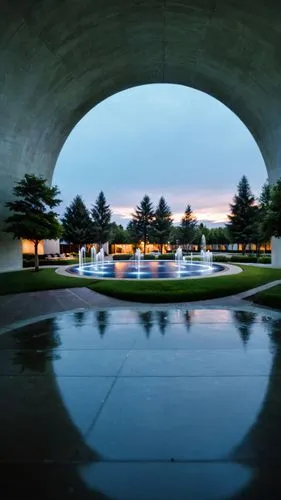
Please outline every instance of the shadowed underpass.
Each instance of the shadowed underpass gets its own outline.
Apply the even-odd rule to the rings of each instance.
[[[100,499],[113,498],[162,499],[174,492],[174,498],[236,498],[276,498],[274,491],[281,491],[280,476],[281,363],[280,352],[280,320],[262,312],[214,310],[179,310],[172,307],[165,309],[89,310],[67,313],[0,335],[0,377],[1,397],[0,428],[1,491],[7,499],[27,493],[31,498],[53,499],[70,498]],[[206,478],[206,490],[202,489],[202,478]]]

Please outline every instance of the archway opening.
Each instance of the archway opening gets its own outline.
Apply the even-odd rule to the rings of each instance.
[[[218,100],[200,91],[180,85],[162,84],[152,84],[132,88],[114,95],[103,101],[84,116],[71,132],[63,147],[58,159],[53,180],[61,188],[63,199],[62,212],[77,194],[81,195],[87,206],[91,206],[100,190],[104,191],[113,211],[113,221],[126,226],[135,207],[146,192],[156,204],[162,194],[171,206],[175,222],[179,222],[187,204],[191,205],[199,221],[210,227],[223,226],[227,220],[227,213],[239,180],[245,174],[248,178],[254,194],[258,196],[267,175],[263,158],[253,136],[241,120],[228,108]]]

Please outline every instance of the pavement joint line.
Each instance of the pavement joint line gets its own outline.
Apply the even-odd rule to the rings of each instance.
[[[45,349],[39,348],[26,348],[21,349],[11,348],[0,348],[0,353],[3,352],[7,353],[8,352],[14,353],[15,352],[32,352],[36,353],[41,352],[45,352],[47,353],[55,351],[56,352],[77,352],[94,351],[98,352],[117,351],[127,351],[129,347],[109,348],[97,348],[89,346],[90,347],[76,348],[66,348],[62,347],[54,348],[50,347]],[[130,347],[132,352],[140,352],[153,351],[164,352],[175,351],[188,353],[189,352],[196,353],[209,351],[218,353],[216,351],[223,352],[225,351],[230,352],[241,352],[241,349],[238,347],[229,348],[225,347],[191,347],[187,348],[183,347],[163,347],[141,348],[143,347],[137,348]],[[250,352],[261,351],[267,351],[266,347],[251,347],[249,350]]]
[[[70,289],[66,289],[69,294],[72,295],[79,300],[84,304],[86,304],[88,306],[90,305],[88,301],[87,301],[83,298],[77,293],[76,294],[76,290],[74,287],[73,289],[69,288]]]
[[[101,404],[93,420],[85,434],[85,437],[89,437],[88,436],[93,430],[102,412],[104,407],[112,392],[116,384],[120,374],[126,361],[130,354],[131,350],[128,350],[123,360],[120,365],[119,369],[114,377],[114,379],[105,397],[101,403]]]
[[[226,464],[224,463],[233,464],[233,460],[230,458],[214,458],[209,459],[205,458],[199,459],[183,459],[171,457],[172,458],[160,459],[156,458],[154,459],[134,459],[102,458],[92,461],[90,465],[109,464],[167,464],[171,465],[182,464]],[[9,465],[20,464],[24,464],[25,466],[40,465],[48,466],[57,465],[67,466],[72,464],[79,465],[84,465],[86,461],[80,460],[58,460],[52,459],[30,460],[14,460],[0,459],[0,463]],[[244,463],[256,465],[256,460],[253,458],[241,456]],[[280,465],[280,461],[273,460],[268,462],[270,464],[276,464]]]
[[[78,375],[74,374],[66,375],[56,375],[55,377],[56,379],[65,378],[88,378],[97,379],[103,378],[118,379],[127,379],[132,378],[136,379],[151,378],[166,378],[164,379],[179,378],[183,379],[196,378],[206,379],[213,378],[269,378],[269,373],[266,374],[220,374],[198,375],[144,375],[118,375],[100,375],[102,374],[94,375]],[[6,374],[0,374],[0,378],[7,378],[7,377],[11,379],[20,377],[34,379],[46,377],[50,375],[49,373],[42,374],[38,374],[35,376],[31,374],[26,374],[19,372],[20,373]],[[281,373],[275,376],[277,378],[281,377]]]

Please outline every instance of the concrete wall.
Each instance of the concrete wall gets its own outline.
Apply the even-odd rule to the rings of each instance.
[[[22,252],[21,241],[17,240],[13,240],[9,235],[4,233],[0,233],[0,272],[11,271],[20,269],[22,266]]]
[[[110,0],[106,1],[68,0],[61,2],[54,0],[2,0],[0,23],[0,231],[7,213],[3,204],[10,198],[13,184],[27,172],[41,175],[51,181],[58,154],[71,130],[84,114],[103,99],[126,88],[147,83],[164,82],[187,85],[206,92],[220,100],[238,115],[252,133],[263,155],[271,179],[281,177],[281,96],[280,3],[274,0],[144,0]],[[20,246],[0,234],[0,270],[21,267]]]
[[[60,241],[58,240],[44,240],[43,246],[44,250],[44,254],[60,254]]]
[[[272,238],[272,243],[271,241],[272,247],[272,263],[273,267],[281,268],[281,238]]]

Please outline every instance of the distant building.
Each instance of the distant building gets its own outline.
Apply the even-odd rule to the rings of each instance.
[[[242,244],[233,243],[235,244],[207,244],[206,249],[214,252],[242,252]],[[130,244],[120,244],[116,243],[109,245],[110,254],[133,254],[135,251],[136,245]],[[163,253],[175,252],[179,245],[174,245],[168,244],[163,247]],[[146,249],[146,254],[159,249],[159,245],[155,244],[147,244]],[[271,246],[270,242],[264,245],[261,245],[260,252],[271,252]],[[246,247],[246,252],[256,252],[257,248],[256,244],[248,244]],[[200,252],[200,245],[192,244],[189,247],[189,251],[194,252]],[[138,245],[143,253],[144,247],[143,243],[141,243]]]
[[[73,244],[69,243],[64,240],[60,240],[60,252],[63,253],[78,253],[79,249],[79,245],[77,244]],[[102,247],[105,253],[105,254],[109,254],[109,243],[107,242],[105,243],[104,243]],[[86,246],[88,251],[90,252],[90,248],[94,245],[95,247],[98,252],[99,248],[99,244],[95,243],[91,243],[93,244],[87,244]]]
[[[58,240],[44,240],[39,242],[38,249],[38,253],[39,255],[60,254],[60,241]],[[25,254],[34,254],[34,244],[32,241],[28,240],[22,240],[22,253]]]

